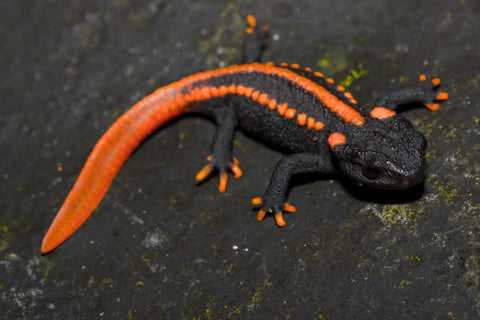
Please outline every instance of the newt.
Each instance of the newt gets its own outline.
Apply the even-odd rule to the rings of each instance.
[[[285,227],[284,212],[295,212],[296,208],[286,202],[287,187],[293,175],[304,173],[340,174],[366,185],[386,189],[405,189],[421,183],[426,175],[425,151],[427,144],[425,137],[414,129],[410,122],[395,111],[397,106],[408,103],[422,103],[433,112],[439,108],[438,101],[447,100],[448,94],[437,90],[441,79],[435,78],[428,82],[425,75],[420,75],[418,82],[401,88],[385,91],[376,98],[373,108],[368,113],[346,89],[321,73],[295,63],[260,63],[262,54],[269,44],[269,28],[259,25],[254,16],[248,15],[242,64],[194,74],[160,88],[138,102],[115,121],[95,145],[79,176],[44,237],[41,249],[42,253],[50,252],[72,235],[88,218],[100,202],[120,168],[137,146],[149,135],[168,121],[185,113],[202,113],[214,119],[217,127],[208,161],[196,176],[197,181],[203,180],[215,170],[219,175],[219,192],[226,191],[229,170],[237,179],[243,176],[237,159],[232,156],[232,141],[237,127],[269,145],[289,152],[279,161],[274,170],[265,194],[252,200],[252,204],[260,206],[257,218],[261,222],[268,213],[272,214],[278,226]]]

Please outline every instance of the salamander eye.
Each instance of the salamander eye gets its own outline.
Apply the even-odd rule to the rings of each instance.
[[[385,171],[382,169],[378,167],[374,166],[367,166],[362,169],[362,174],[367,178],[371,180],[376,180],[382,177],[383,176]]]

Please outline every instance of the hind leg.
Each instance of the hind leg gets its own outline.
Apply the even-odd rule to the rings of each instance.
[[[256,20],[253,15],[248,15],[247,18],[248,25],[246,29],[242,58],[242,62],[247,64],[251,63],[260,62],[263,51],[268,48],[269,44],[269,28],[266,26],[262,26],[258,25]]]

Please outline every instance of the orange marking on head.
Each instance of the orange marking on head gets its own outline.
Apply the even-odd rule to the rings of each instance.
[[[436,98],[436,100],[448,100],[449,96],[447,92],[439,92]]]
[[[304,69],[305,71],[312,72],[312,69],[309,67],[305,67]]]
[[[302,113],[303,114],[298,114],[297,117],[297,121],[300,126],[304,126],[306,123],[306,114]]]
[[[336,132],[330,135],[328,139],[328,142],[331,148],[335,147],[337,145],[346,143],[346,138],[343,134]]]
[[[315,118],[311,117],[310,116],[307,120],[307,128],[309,129],[313,128],[315,122]]]
[[[431,80],[431,84],[432,83],[434,87],[436,87],[440,84],[441,80],[439,78],[435,78]]]
[[[426,77],[425,74],[422,74],[420,75],[418,80],[421,81],[426,81]]]
[[[252,100],[257,101],[258,98],[260,93],[258,92],[260,91],[254,91],[251,96]]]
[[[285,112],[285,117],[288,119],[293,119],[295,115],[296,111],[296,110],[292,108],[288,108]]]
[[[277,111],[280,115],[284,115],[287,109],[288,109],[288,105],[287,103],[283,103],[281,104],[277,107]]]
[[[268,103],[268,105],[269,109],[274,110],[277,104],[277,103],[275,99],[271,99]]]
[[[249,25],[249,26],[254,27],[256,26],[256,18],[252,15],[248,15],[247,17],[247,21]]]
[[[325,80],[327,81],[327,82],[331,84],[334,84],[334,79],[333,78],[329,78]]]
[[[297,63],[293,63],[289,66],[292,68],[296,68],[296,69],[300,68],[299,64]]]
[[[338,91],[342,91],[342,92],[346,90],[344,86],[340,85],[337,85],[337,89]]]
[[[315,75],[319,77],[324,77],[324,74],[320,72],[317,71],[313,73],[315,74]]]
[[[395,111],[385,108],[381,107],[377,107],[373,109],[372,109],[370,113],[370,114],[372,118],[383,119],[391,117],[395,115],[396,113]]]
[[[269,101],[268,95],[267,93],[263,93],[259,95],[257,102],[261,104],[267,104]]]
[[[317,121],[316,123],[315,121],[314,129],[317,131],[321,130],[325,127],[324,126],[323,122],[319,121]]]

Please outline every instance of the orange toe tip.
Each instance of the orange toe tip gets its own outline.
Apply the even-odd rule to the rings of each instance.
[[[243,173],[239,167],[235,165],[232,168],[231,166],[231,170],[234,174],[235,179],[238,179],[242,177]]]
[[[279,227],[284,227],[286,224],[285,220],[283,219],[283,215],[281,211],[279,212],[274,215],[275,219],[276,222]]]
[[[439,78],[435,78],[431,80],[431,82],[435,87],[439,85],[441,81]]]
[[[433,111],[437,111],[439,108],[439,104],[435,103],[433,104],[429,104],[425,103],[424,105],[430,110]]]
[[[227,181],[227,177],[228,177],[226,172],[222,172],[221,174],[220,172],[220,180],[218,190],[222,193],[226,191]]]
[[[263,203],[261,202],[263,202],[261,197],[256,197],[252,199],[251,202],[251,203],[255,205],[259,205]]]
[[[436,98],[436,100],[448,100],[449,96],[447,92],[439,92],[439,93]]]
[[[287,203],[285,203],[284,210],[285,211],[292,213],[294,213],[296,211],[296,207]]]
[[[257,221],[259,222],[263,221],[264,218],[266,214],[266,210],[262,209],[260,209],[257,216]]]
[[[213,169],[209,164],[207,164],[199,171],[195,178],[198,181],[200,181],[204,179],[210,174]]]

